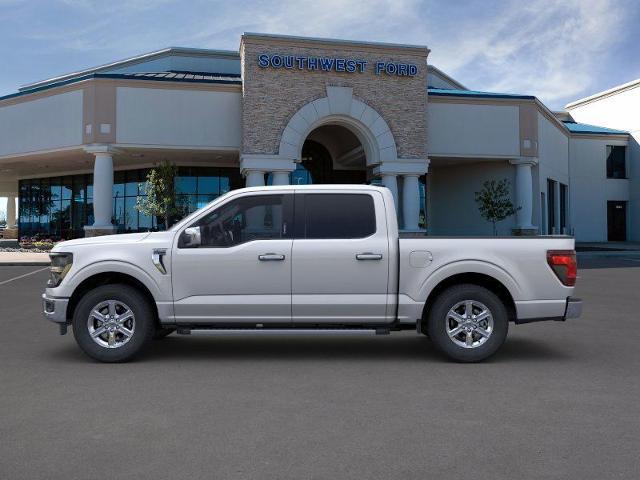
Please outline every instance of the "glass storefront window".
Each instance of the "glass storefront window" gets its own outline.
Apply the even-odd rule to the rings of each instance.
[[[175,178],[175,188],[177,194],[189,194],[197,191],[197,177],[191,176],[179,176]]]
[[[198,177],[198,193],[203,194],[214,194],[216,195],[220,193],[220,178],[211,176]]]
[[[93,175],[84,175],[21,180],[19,186],[19,236],[59,239],[66,239],[84,236],[83,226],[93,224]],[[113,222],[118,233],[157,230],[163,228],[163,220],[144,215],[135,208],[138,197],[146,195],[146,177],[149,169],[118,171],[114,173],[113,202]],[[242,186],[243,181],[237,168],[181,167],[175,185],[182,193],[185,206],[184,215],[204,206],[221,194]]]

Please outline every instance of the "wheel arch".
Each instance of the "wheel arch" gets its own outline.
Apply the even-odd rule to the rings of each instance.
[[[507,287],[499,280],[492,276],[484,273],[474,272],[467,272],[454,274],[441,280],[429,293],[425,302],[419,321],[419,331],[423,333],[423,327],[426,323],[427,316],[433,304],[439,295],[448,288],[456,285],[469,284],[480,286],[485,288],[497,295],[507,309],[508,317],[510,322],[515,320],[517,316],[515,302],[511,293]]]
[[[92,275],[84,279],[74,290],[69,300],[66,314],[68,323],[72,320],[77,306],[83,296],[88,292],[100,286],[118,284],[123,284],[135,289],[143,295],[149,304],[154,315],[154,323],[159,324],[159,315],[157,305],[153,295],[147,286],[131,275],[121,272],[100,272]]]

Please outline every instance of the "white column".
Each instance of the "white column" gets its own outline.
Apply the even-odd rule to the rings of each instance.
[[[94,172],[93,195],[94,221],[93,228],[112,228],[113,205],[113,159],[111,153],[95,153]]]
[[[274,186],[279,185],[289,185],[289,171],[274,171],[273,173],[272,171],[273,179],[272,183]]]
[[[516,178],[515,187],[516,207],[521,207],[516,213],[517,230],[531,230],[537,228],[532,224],[533,202],[533,185],[532,166],[537,162],[533,159],[517,159],[510,162],[516,166]]]
[[[289,185],[289,171],[272,171],[272,185],[274,186],[285,185]],[[282,208],[274,208],[272,212],[272,220],[274,229],[281,229],[282,225]]]
[[[403,175],[403,230],[415,231],[418,230],[418,225],[420,209],[419,175]]]
[[[248,231],[263,231],[265,222],[265,211],[264,207],[254,207],[246,212],[246,226]],[[265,185],[265,172],[261,170],[247,170],[245,173],[246,177],[246,181],[245,183],[246,187],[259,187]]]
[[[264,186],[265,182],[264,178],[265,172],[260,170],[248,170],[246,173],[246,181],[245,183],[246,187],[253,187]]]
[[[6,229],[12,229],[16,228],[16,207],[15,196],[8,196],[7,199],[6,216],[7,214],[6,221]]]
[[[93,190],[93,199],[94,221],[93,225],[83,227],[87,236],[91,236],[109,234],[114,232],[115,228],[112,224],[113,208],[113,157],[115,150],[111,147],[107,145],[94,145],[85,147],[85,151],[94,155]]]
[[[384,162],[373,168],[373,174],[380,177],[384,186],[390,189],[393,195],[397,210],[400,211],[400,205],[402,205],[402,229],[410,231],[420,231],[419,226],[420,206],[420,192],[419,177],[427,173],[430,163],[429,159],[399,159],[395,158]],[[400,190],[398,182],[398,176],[402,179],[402,189]]]
[[[397,175],[395,174],[382,174],[382,181],[383,185],[391,191],[394,200],[396,211],[398,210],[399,204],[398,194]]]

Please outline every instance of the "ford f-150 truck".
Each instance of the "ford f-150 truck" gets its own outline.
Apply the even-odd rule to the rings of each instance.
[[[51,253],[51,274],[43,299],[44,317],[60,325],[61,334],[71,325],[78,345],[87,355],[102,362],[126,362],[144,349],[152,339],[172,333],[198,335],[284,334],[381,334],[410,329],[428,336],[439,350],[458,362],[481,361],[494,353],[505,341],[509,325],[542,320],[562,320],[580,316],[582,302],[572,297],[577,274],[574,239],[566,236],[518,238],[447,238],[399,234],[393,194],[383,186],[317,185],[248,188],[230,191],[163,232],[124,234],[73,240],[57,244]]]

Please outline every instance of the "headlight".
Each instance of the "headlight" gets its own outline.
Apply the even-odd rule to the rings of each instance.
[[[53,288],[57,287],[62,281],[71,268],[73,261],[73,254],[69,253],[50,253],[51,264],[50,271],[50,278],[47,284],[48,287]]]

